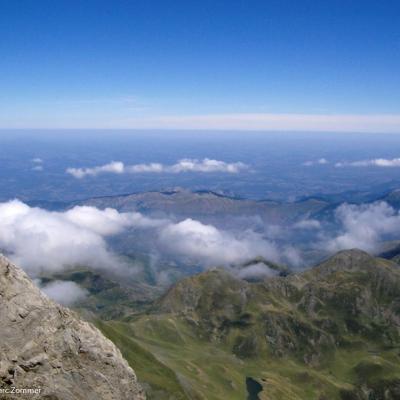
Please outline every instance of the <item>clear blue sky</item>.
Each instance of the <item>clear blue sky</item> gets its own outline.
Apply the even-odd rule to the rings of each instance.
[[[251,115],[257,114],[262,120],[264,114],[379,115],[391,114],[389,123],[400,127],[400,49],[400,1],[336,0],[219,1],[124,1],[0,0],[0,127],[134,127],[149,126],[162,127],[164,117],[171,118],[181,126],[199,126],[214,115],[243,118],[252,124]]]

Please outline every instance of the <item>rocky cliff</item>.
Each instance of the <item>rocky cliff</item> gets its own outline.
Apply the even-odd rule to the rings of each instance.
[[[145,396],[138,383],[134,372],[123,358],[119,350],[92,325],[83,321],[72,311],[56,304],[45,296],[31,281],[24,272],[0,255],[0,399],[20,399],[22,392],[24,398],[56,400],[143,400]]]

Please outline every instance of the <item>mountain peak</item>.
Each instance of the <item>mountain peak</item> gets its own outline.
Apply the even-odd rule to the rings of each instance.
[[[375,259],[374,257],[367,252],[363,250],[356,248],[351,248],[353,249],[348,249],[342,250],[333,255],[333,256],[329,259],[338,261],[343,260],[344,262],[351,261],[355,262],[364,261],[370,261]]]
[[[325,275],[336,272],[343,271],[352,272],[369,270],[374,271],[378,271],[382,268],[388,266],[397,267],[396,264],[390,261],[375,257],[364,251],[356,248],[340,251],[321,263],[307,272],[312,273],[316,273]]]
[[[32,282],[24,272],[0,255],[0,313],[1,317],[0,334],[0,387],[36,388],[41,390],[30,398],[36,399],[43,398],[66,400],[72,399],[79,400],[89,399],[106,400],[144,400],[145,396],[137,382],[135,374],[113,343],[107,339],[92,325],[79,319],[74,312],[56,304],[45,296]]]

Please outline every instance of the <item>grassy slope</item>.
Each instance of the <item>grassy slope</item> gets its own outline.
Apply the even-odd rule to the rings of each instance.
[[[364,342],[359,338],[352,338],[359,345],[352,349],[339,350],[321,367],[311,367],[293,358],[259,357],[243,360],[233,355],[227,347],[197,339],[185,324],[166,317],[153,318],[145,317],[132,323],[110,322],[99,324],[99,328],[112,340],[116,343],[131,366],[135,369],[140,381],[148,383],[153,389],[150,393],[149,399],[205,399],[209,400],[236,399],[246,399],[245,376],[255,377],[264,387],[259,399],[284,400],[340,399],[340,392],[351,391],[359,380],[372,382],[381,378],[389,379],[400,377],[400,368],[398,350],[394,349],[385,350],[374,348],[371,344]]]
[[[168,399],[173,395],[172,399],[183,400],[188,398],[177,379],[176,375],[173,370],[161,362],[149,351],[135,340],[132,330],[129,324],[118,322],[110,322],[96,321],[96,325],[103,333],[107,337],[117,345],[130,365],[135,371],[139,380],[146,388],[147,395],[148,399]],[[151,388],[145,386],[150,384]]]
[[[263,385],[264,390],[259,394],[260,399],[281,400],[365,399],[355,393],[361,385],[376,388],[376,393],[383,393],[381,399],[390,382],[400,382],[399,336],[395,326],[387,326],[388,320],[380,310],[398,313],[396,303],[399,296],[399,270],[384,262],[367,267],[372,260],[363,260],[363,269],[335,269],[343,260],[337,259],[320,269],[305,273],[303,278],[280,281],[265,285],[245,285],[217,272],[209,272],[198,277],[193,277],[176,286],[159,305],[167,307],[161,312],[136,316],[129,322],[110,321],[98,324],[105,334],[117,344],[141,380],[149,385],[149,399],[169,399],[242,400],[246,398],[245,378],[250,375]],[[276,347],[278,353],[274,352],[274,344],[265,339],[267,334],[281,342]],[[318,362],[312,362],[309,354],[318,356]],[[247,293],[245,303],[237,293]],[[334,338],[338,342],[325,341],[326,337]],[[335,323],[326,325],[330,320]]]

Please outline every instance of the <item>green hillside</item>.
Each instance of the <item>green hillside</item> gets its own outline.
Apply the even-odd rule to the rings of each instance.
[[[343,400],[400,399],[400,268],[393,262],[372,257],[358,249],[339,253],[320,265],[305,272],[252,283],[237,279],[222,270],[212,270],[180,281],[155,303],[149,312],[121,321],[102,322],[99,326],[119,347],[146,386],[149,399],[247,399],[246,378],[250,377],[262,385],[262,391],[247,398],[276,400],[297,399],[338,399]]]

